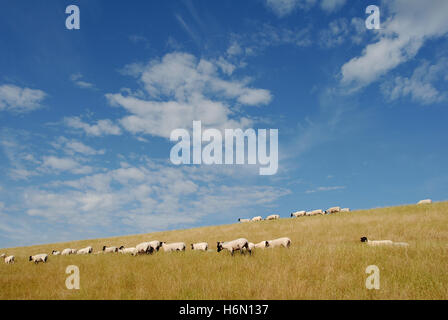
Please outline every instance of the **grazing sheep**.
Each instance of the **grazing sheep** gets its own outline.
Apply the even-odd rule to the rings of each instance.
[[[31,256],[29,257],[29,261],[33,261],[36,265],[37,264],[40,262],[46,263],[48,259],[48,255],[46,254],[36,254],[38,255]]]
[[[217,242],[217,252],[219,252],[225,249],[229,251],[233,255],[235,251],[240,250],[241,254],[243,251],[244,247],[250,254],[252,253],[251,249],[249,247],[249,243],[247,239],[243,238],[238,239],[226,242]]]
[[[239,218],[238,221],[243,223],[244,222],[250,222],[250,219],[245,219],[247,218],[242,219],[244,218]]]
[[[267,241],[269,247],[273,247],[272,248],[276,247],[280,247],[282,246],[286,248],[289,248],[291,244],[291,240],[289,238],[285,237],[281,238],[280,238],[272,240]]]
[[[2,253],[4,254],[0,254],[0,258],[5,258],[6,256],[6,254]]]
[[[312,216],[320,214],[324,214],[324,211],[320,209],[316,210],[314,210],[312,211],[306,212],[306,216]]]
[[[332,207],[328,209],[324,212],[327,214],[330,214],[340,212],[341,210],[341,208],[339,207]]]
[[[269,247],[269,245],[268,241],[262,241],[254,245],[255,248],[265,248]]]
[[[306,211],[299,211],[291,213],[291,217],[301,217],[306,215]]]
[[[350,208],[342,208],[340,212],[350,212]]]
[[[154,251],[159,251],[159,250],[162,246],[162,242],[157,240],[154,240],[149,242],[150,246],[152,247]]]
[[[15,262],[15,256],[12,255],[8,256],[4,255],[6,254],[2,254],[0,257],[4,258],[4,262],[7,264],[14,264]]]
[[[425,200],[421,200],[416,204],[431,204],[432,202],[432,200],[430,199],[423,199]]]
[[[272,214],[274,215],[270,215],[266,217],[266,220],[275,220],[280,218],[281,217],[277,214]]]
[[[137,248],[132,247],[128,248],[124,248],[124,246],[122,246],[119,248],[119,252],[123,254],[130,254],[134,256],[138,255],[139,252],[138,252]]]
[[[409,246],[409,244],[405,242],[393,242],[393,245],[396,246],[400,246],[405,247]]]
[[[139,254],[144,254],[142,253],[151,254],[154,252],[154,248],[152,247],[150,242],[144,242],[137,245],[136,248]]]
[[[64,249],[61,253],[61,255],[65,255],[76,254],[77,250],[75,249],[68,248]]]
[[[88,254],[92,253],[93,249],[91,246],[88,246],[88,247],[81,249],[80,248],[77,252],[77,254]]]
[[[373,246],[390,245],[391,245],[394,243],[390,240],[370,240],[366,237],[362,237],[361,240],[361,242],[364,242],[368,244],[366,245]]]
[[[164,252],[179,251],[185,251],[186,247],[185,243],[184,242],[180,242],[167,244],[164,242],[162,242],[162,247],[164,251]]]
[[[118,248],[113,246],[111,247],[103,246],[102,251],[105,253],[113,253],[118,252]]]
[[[260,216],[255,216],[257,217],[254,217],[250,220],[253,221],[261,221],[264,219]]]
[[[255,244],[251,242],[248,242],[248,246],[247,248],[243,248],[242,251],[243,252],[249,251],[252,252],[255,248]]]
[[[196,250],[207,251],[208,249],[208,243],[206,242],[203,242],[199,243],[191,244],[191,248],[192,250]]]
[[[52,255],[61,255],[61,252],[59,251],[53,250],[52,253]]]

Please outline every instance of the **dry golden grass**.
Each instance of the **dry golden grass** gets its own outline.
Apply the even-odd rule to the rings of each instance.
[[[0,250],[16,256],[17,262],[13,265],[0,264],[0,299],[448,299],[448,201],[429,205],[415,205],[357,211],[326,216],[320,216],[227,225],[112,238],[80,241]],[[186,252],[174,253],[162,253],[135,257],[118,254],[105,254],[85,256],[50,256],[47,264],[34,265],[26,259],[30,255],[69,247],[80,248],[91,244],[97,252],[103,245],[130,246],[152,239],[167,241],[183,241],[188,244],[192,242],[207,241],[214,252],[194,252],[188,247]],[[254,242],[276,238],[287,235],[293,241],[290,249],[269,249],[256,251],[252,256],[236,254],[233,258],[228,252],[216,253],[216,241],[245,237]],[[387,247],[368,247],[359,241],[361,236],[367,236],[372,239],[387,239],[409,242],[409,248]],[[80,268],[81,290],[68,290],[65,286],[65,270],[68,265],[76,265]],[[373,264],[380,268],[381,290],[369,290],[365,289],[366,267]]]

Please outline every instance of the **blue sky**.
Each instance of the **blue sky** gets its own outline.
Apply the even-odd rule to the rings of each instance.
[[[448,187],[447,138],[448,2],[444,0],[421,1],[415,0],[361,1],[336,0],[158,1],[24,1],[2,1],[0,5],[0,224],[0,247],[5,247],[232,223],[239,218],[276,213],[287,217],[292,211],[325,208],[336,205],[355,209],[414,203],[421,199],[446,200]],[[191,129],[193,120],[201,120],[204,126],[212,128],[271,128],[279,130],[279,170],[274,176],[260,176],[255,165],[175,166],[170,163],[170,132],[176,128]],[[81,29],[67,31],[65,8],[71,4],[79,5],[81,16]],[[365,8],[372,4],[380,6],[381,30],[367,30]]]

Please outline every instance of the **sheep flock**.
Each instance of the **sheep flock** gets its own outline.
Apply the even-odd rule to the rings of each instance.
[[[101,251],[93,253],[93,248],[89,246],[81,249],[65,248],[61,250],[54,250],[49,254],[45,253],[41,253],[30,256],[28,260],[36,264],[49,262],[49,256],[104,254],[128,254],[134,256],[146,254],[151,255],[162,250],[165,252],[179,252],[186,251],[187,245],[183,242],[165,243],[167,242],[156,240],[138,243],[135,247],[115,246],[103,246]],[[288,248],[293,244],[288,237],[281,237],[281,238],[270,240],[264,240],[255,244],[249,241],[245,238],[241,238],[229,241],[218,241],[216,245],[217,252],[228,251],[232,256],[238,251],[242,254],[248,253],[250,256],[254,250],[279,247]],[[336,206],[325,210],[319,209],[307,211],[296,211],[290,214],[290,218],[295,218],[319,215],[327,215],[346,212],[350,212],[350,208],[343,208]],[[403,242],[394,242],[390,240],[371,240],[363,235],[360,242],[365,243],[369,246],[381,246],[385,245],[390,246],[406,247],[410,244]],[[264,219],[260,216],[249,218],[238,218],[239,223],[247,223],[263,221],[271,221],[280,219],[279,214],[271,214]],[[190,243],[190,250],[195,251],[199,251],[210,252],[209,245],[207,242]],[[3,253],[0,256],[6,264],[14,264],[16,261],[16,256]],[[417,205],[432,204],[432,199],[425,199],[418,202]]]

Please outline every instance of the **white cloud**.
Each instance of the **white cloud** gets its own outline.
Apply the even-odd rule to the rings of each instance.
[[[426,60],[415,69],[410,77],[397,76],[393,80],[382,85],[382,90],[390,100],[395,100],[403,97],[410,96],[412,100],[423,104],[427,104],[441,102],[446,100],[446,75],[448,72],[448,58],[440,58],[435,64],[431,64]],[[445,85],[444,89],[437,89],[435,83],[444,83]]]
[[[95,88],[94,84],[81,80],[83,77],[83,75],[81,73],[71,74],[70,78],[73,83],[80,88],[89,89],[93,89]]]
[[[78,129],[82,129],[87,135],[97,136],[110,135],[119,135],[122,133],[120,127],[115,124],[109,119],[100,120],[95,124],[91,125],[82,121],[79,117],[65,117],[64,121],[66,125],[72,128]]]
[[[119,168],[88,176],[75,180],[54,182],[50,190],[29,187],[24,194],[24,210],[29,215],[43,218],[54,223],[64,221],[71,224],[76,228],[81,225],[90,226],[103,226],[102,230],[109,229],[117,223],[135,232],[144,231],[145,232],[188,225],[197,222],[204,216],[227,214],[237,208],[242,211],[258,205],[270,205],[281,197],[290,193],[287,189],[258,185],[227,185],[223,180],[226,176],[226,171],[212,170],[197,170],[192,167],[175,167],[149,162],[138,167],[124,164]]]
[[[329,191],[342,190],[346,188],[345,186],[330,186],[326,187],[322,186],[324,187],[319,187],[315,189],[307,190],[305,193],[309,194],[319,192]]]
[[[349,41],[358,45],[363,39],[366,34],[366,29],[364,24],[364,20],[360,18],[354,18],[350,21],[345,18],[339,18],[330,22],[328,27],[320,32],[320,45],[324,47],[330,48],[341,45]]]
[[[356,89],[367,85],[375,81],[380,77],[401,64],[415,57],[415,56],[427,40],[442,37],[448,32],[448,20],[445,18],[448,11],[448,1],[442,0],[432,0],[428,1],[412,0],[392,0],[383,2],[383,7],[387,8],[391,17],[381,24],[382,29],[378,34],[378,40],[374,43],[367,45],[360,56],[353,58],[342,66],[341,71],[341,83]]]
[[[312,42],[311,38],[310,27],[290,28],[279,27],[266,23],[256,27],[258,31],[251,33],[235,33],[231,35],[230,44],[227,50],[227,54],[230,59],[236,56],[251,56],[255,55],[269,47],[284,45],[286,44],[298,47],[306,47],[310,46]]]
[[[299,8],[301,9],[308,8],[315,4],[316,0],[266,0],[266,4],[278,17],[282,17],[287,15]]]
[[[246,127],[252,123],[250,119],[243,116],[236,117],[235,111],[230,105],[235,102],[241,105],[255,106],[268,104],[272,98],[271,94],[268,90],[249,87],[247,80],[223,79],[229,73],[229,69],[223,68],[222,63],[213,62],[203,59],[198,60],[193,55],[185,53],[173,53],[165,55],[161,60],[154,60],[139,70],[138,76],[150,98],[145,99],[137,95],[118,93],[105,95],[112,106],[121,106],[131,114],[120,120],[122,126],[132,133],[144,133],[168,138],[173,129],[180,128],[191,128],[193,120],[201,120],[204,126],[211,126],[219,129],[224,128]]]
[[[63,158],[52,156],[44,156],[43,158],[42,169],[49,169],[59,171],[67,171],[76,174],[87,174],[91,172],[92,168],[88,166],[84,166],[80,164],[72,158]]]
[[[346,0],[322,0],[320,5],[323,10],[329,12],[333,12],[345,5]]]
[[[94,155],[101,155],[105,153],[105,150],[101,149],[102,150],[96,150],[89,146],[88,146],[81,142],[73,139],[68,139],[64,137],[59,137],[55,143],[53,143],[53,147],[54,146],[58,149],[63,149],[67,154],[72,155],[76,154],[76,153],[85,155],[89,156]]]
[[[30,157],[30,151],[27,145],[23,140],[29,138],[26,132],[18,131],[5,128],[0,132],[0,144],[11,166],[11,168],[8,173],[10,177],[14,180],[26,180],[30,177],[34,176],[38,174],[36,171],[28,169],[28,162],[37,163],[37,164],[41,163],[33,158],[32,154]]]
[[[42,100],[46,97],[46,93],[40,90],[26,88],[22,88],[14,85],[6,84],[0,86],[0,111],[4,110],[16,113],[23,113],[31,111],[40,108]]]
[[[333,12],[341,8],[346,2],[346,0],[292,0],[266,0],[266,5],[279,17],[283,17],[288,15],[298,9],[306,10],[312,7],[317,3],[320,2],[320,8],[325,11],[329,13]]]

